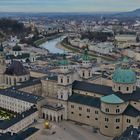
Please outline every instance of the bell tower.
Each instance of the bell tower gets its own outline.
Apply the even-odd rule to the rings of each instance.
[[[62,100],[67,101],[69,96],[71,96],[72,92],[72,84],[73,80],[72,75],[72,70],[70,70],[68,61],[65,54],[63,54],[63,60],[60,61],[60,67],[58,75],[58,99]]]
[[[80,76],[83,80],[87,80],[91,78],[92,78],[92,66],[90,62],[90,59],[88,54],[88,50],[87,47],[84,51],[84,53],[82,59],[82,63],[80,69]]]
[[[6,68],[5,58],[3,46],[1,43],[0,48],[0,85],[3,85],[4,83],[4,75]]]

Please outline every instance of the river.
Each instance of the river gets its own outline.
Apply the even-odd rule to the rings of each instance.
[[[45,48],[46,49],[51,53],[62,53],[65,51],[61,49],[56,47],[58,43],[62,41],[65,37],[66,36],[60,36],[62,37],[58,37],[58,38],[47,41],[41,45],[39,46]]]

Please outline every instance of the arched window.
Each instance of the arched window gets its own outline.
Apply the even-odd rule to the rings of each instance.
[[[9,76],[9,85],[13,84],[11,82],[11,78]]]
[[[129,91],[129,87],[127,87],[127,91]]]
[[[61,77],[61,83],[63,83],[63,79]]]
[[[85,73],[83,71],[83,77],[85,77]]]
[[[119,85],[119,90],[120,92],[121,88]]]
[[[8,84],[8,77],[6,77],[6,84]]]
[[[16,85],[16,78],[14,78],[14,85]]]

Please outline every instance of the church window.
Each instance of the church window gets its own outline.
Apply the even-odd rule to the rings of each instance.
[[[120,92],[121,88],[119,85],[119,90]]]
[[[91,75],[89,70],[89,77]]]
[[[61,83],[63,83],[63,79],[61,77]]]
[[[69,77],[67,80],[67,83],[69,83]]]
[[[71,108],[74,108],[74,105],[71,105]]]
[[[8,77],[6,77],[6,84],[8,84]]]
[[[83,77],[85,77],[85,73],[83,71]]]
[[[116,119],[116,122],[120,122],[120,119]]]
[[[22,82],[22,78],[20,78],[19,81]]]
[[[96,109],[95,114],[98,114],[98,111]]]
[[[87,109],[87,112],[90,112],[90,109]]]
[[[107,118],[105,118],[105,121],[108,122],[110,120]]]
[[[9,82],[10,86],[12,83],[11,82],[11,78],[9,76]]]
[[[98,120],[98,118],[95,118],[95,120]]]
[[[116,113],[119,113],[120,111],[120,109],[116,109]]]
[[[105,128],[108,128],[107,124],[106,126],[105,124]]]
[[[14,78],[14,85],[16,85],[16,78]]]
[[[127,119],[127,123],[131,123],[131,120],[129,119]]]
[[[105,112],[109,112],[109,108],[107,108],[106,107]]]
[[[79,110],[82,110],[82,107],[79,107]]]

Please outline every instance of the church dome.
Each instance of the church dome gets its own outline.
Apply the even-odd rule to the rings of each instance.
[[[125,59],[122,61],[122,63],[121,67],[117,68],[114,73],[112,79],[114,83],[127,84],[131,84],[136,83],[136,73],[128,66],[128,62],[127,58],[123,58]]]
[[[6,69],[5,74],[10,75],[14,75],[18,76],[27,75],[29,74],[28,70],[26,70],[24,66],[23,66],[21,62],[17,61],[13,61],[10,66]]]
[[[136,83],[136,76],[135,72],[131,69],[125,69],[120,68],[116,69],[113,75],[113,82],[118,83],[127,84],[131,84]]]

